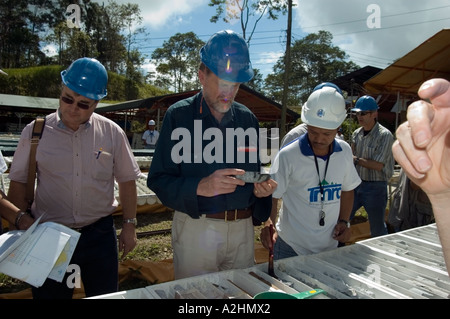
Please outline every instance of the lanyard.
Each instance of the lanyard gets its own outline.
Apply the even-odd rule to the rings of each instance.
[[[326,179],[326,176],[329,162],[331,154],[331,145],[329,145],[328,155],[327,158],[324,175],[323,179],[320,178],[319,166],[318,165],[317,157],[313,150],[314,156],[315,164],[319,180],[319,185],[321,197],[321,208],[319,224],[320,226],[324,226],[325,224],[325,213],[323,207],[324,209],[324,191],[322,182]]]

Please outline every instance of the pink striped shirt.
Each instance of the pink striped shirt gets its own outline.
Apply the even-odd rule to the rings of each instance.
[[[45,214],[41,220],[57,222],[70,227],[82,227],[114,212],[118,204],[114,194],[114,183],[135,180],[140,176],[140,170],[122,128],[110,120],[94,112],[89,121],[79,127],[76,132],[66,128],[59,117],[58,111],[47,116],[45,128],[37,149],[37,186],[35,198],[32,208],[32,212],[35,218]],[[9,175],[9,179],[26,184],[28,171],[28,161],[30,149],[30,140],[34,121],[26,126],[22,133],[18,146],[15,152]]]

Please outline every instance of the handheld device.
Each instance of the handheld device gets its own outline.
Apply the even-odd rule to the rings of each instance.
[[[238,179],[240,179],[247,183],[261,183],[261,182],[269,180],[271,178],[270,174],[266,174],[253,171],[247,171],[242,175],[236,175],[234,176]]]

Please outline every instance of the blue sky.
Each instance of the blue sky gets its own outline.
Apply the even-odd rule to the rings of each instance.
[[[362,67],[368,65],[384,68],[416,47],[442,29],[450,27],[450,2],[446,0],[425,1],[421,0],[293,0],[298,5],[293,11],[293,41],[320,30],[327,30],[333,34],[333,42],[349,55],[350,59]],[[209,0],[137,0],[133,1],[115,0],[119,3],[133,2],[139,4],[143,21],[142,26],[146,27],[149,37],[137,45],[142,53],[150,56],[154,49],[162,46],[163,42],[176,33],[194,32],[201,40],[206,41],[214,33],[223,29],[230,29],[242,33],[239,21],[229,24],[221,22],[215,24],[208,21],[215,12],[215,8],[208,7]],[[281,15],[277,21],[264,18],[259,22],[250,45],[251,60],[254,67],[260,69],[264,76],[271,72],[273,64],[283,54],[285,47],[285,32],[287,25],[287,16]],[[151,62],[145,68],[152,69]]]

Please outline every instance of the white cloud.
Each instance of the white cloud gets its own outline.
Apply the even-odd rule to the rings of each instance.
[[[188,0],[190,1],[182,0],[138,0],[133,2],[139,5],[144,24],[149,26],[153,29],[159,29],[170,26],[170,24],[182,22],[184,16],[193,12],[201,6],[207,6],[208,0]],[[119,4],[131,2],[128,0],[114,0]]]
[[[283,52],[281,51],[269,51],[260,54],[258,63],[267,64],[274,64],[282,55],[283,57]]]
[[[45,45],[41,50],[43,51],[46,56],[51,57],[58,55],[58,51],[55,45],[51,44],[47,45]]]
[[[156,65],[153,63],[152,63],[150,59],[145,59],[145,61],[143,65],[142,64],[142,68],[144,72],[144,74],[146,74],[152,72],[156,72]]]
[[[362,66],[371,65],[383,68],[404,55],[441,30],[448,27],[448,22],[450,18],[450,4],[448,0],[422,1],[415,0],[411,1],[373,0],[316,0],[312,1],[300,1],[299,7],[295,10],[297,26],[308,33],[324,30],[330,31],[333,35],[333,41],[349,54],[354,61]],[[376,28],[377,9],[380,10],[380,27]]]
[[[369,65],[384,68],[416,47],[442,29],[447,28],[450,17],[450,4],[448,0],[437,0],[431,1],[411,0],[293,0],[298,3],[293,11],[293,40],[300,39],[308,33],[313,33],[323,29],[333,33],[333,42],[346,52],[354,62],[362,66]],[[143,18],[143,24],[151,36],[139,45],[140,50],[149,56],[153,50],[178,32],[183,33],[192,31],[204,41],[215,32],[225,27],[241,33],[240,24],[210,23],[209,19],[215,13],[215,9],[208,6],[209,0],[136,0],[132,3],[138,4]],[[271,72],[273,65],[284,52],[284,31],[287,26],[287,16],[280,15],[277,21],[262,19],[258,25],[250,47],[250,52],[253,66],[259,69],[265,75]],[[369,5],[378,6],[381,12],[380,28],[370,29],[366,21],[373,12],[366,12]],[[118,3],[128,3],[130,0],[114,0]],[[101,3],[105,0],[94,0]]]

